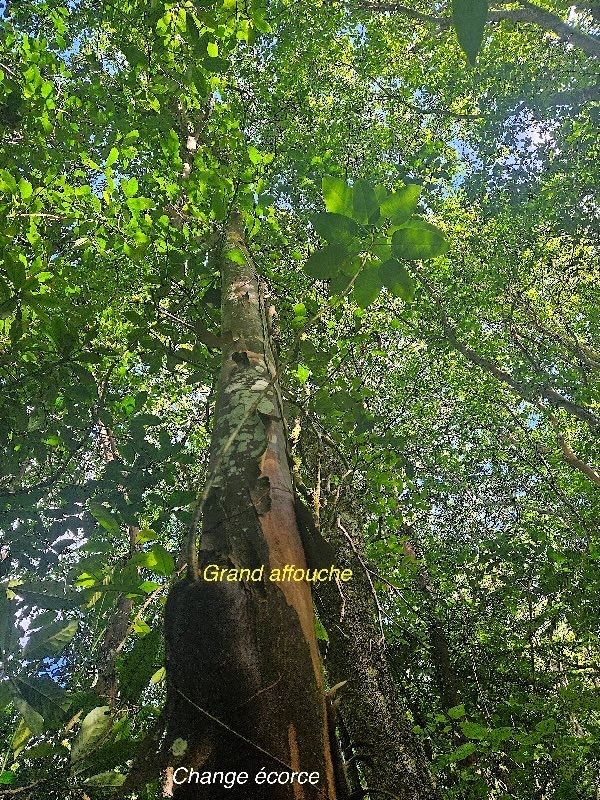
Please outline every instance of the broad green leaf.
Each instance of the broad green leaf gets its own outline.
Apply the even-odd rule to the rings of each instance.
[[[355,220],[361,224],[367,224],[375,222],[379,216],[379,204],[373,187],[366,181],[362,179],[357,179],[353,186],[353,211],[352,215]]]
[[[22,673],[15,679],[15,684],[21,697],[26,701],[28,705],[44,718],[47,727],[56,729],[64,720],[64,712],[69,707],[70,701],[63,687],[53,680],[46,676],[27,676]]]
[[[63,583],[55,581],[47,581],[45,582],[32,582],[21,584],[13,588],[14,593],[21,597],[29,605],[41,608],[57,610],[73,609],[79,605],[81,599],[78,594],[74,592],[67,587]]]
[[[122,785],[126,781],[126,776],[118,772],[112,771],[102,772],[88,778],[84,782],[85,785],[99,787],[117,787]]]
[[[88,504],[88,510],[101,526],[112,533],[118,534],[120,530],[120,526],[118,521],[106,507],[98,503],[91,501]]]
[[[16,759],[20,753],[26,746],[33,734],[23,718],[20,719],[15,732],[12,743],[12,747],[14,758]],[[28,752],[28,758],[29,756],[29,750]]]
[[[392,254],[391,239],[389,240],[379,240],[371,246],[370,251],[376,257],[383,262],[391,258]]]
[[[112,720],[109,706],[101,706],[95,708],[87,714],[83,720],[79,731],[73,743],[71,751],[71,767],[74,772],[80,771],[85,766],[81,763],[108,733],[111,729],[112,725]]]
[[[134,564],[145,567],[161,575],[168,576],[173,572],[175,566],[173,558],[169,552],[161,544],[155,544],[150,551],[135,554],[131,561]]]
[[[22,177],[19,181],[19,189],[20,195],[22,199],[26,199],[30,198],[33,192],[33,188],[31,183],[27,180]]]
[[[477,747],[473,743],[469,742],[466,742],[461,745],[451,754],[450,759],[450,763],[455,763],[463,760],[476,751]]]
[[[133,212],[137,212],[149,209],[155,204],[151,199],[144,197],[131,197],[127,199],[126,203],[129,209]]]
[[[401,298],[407,302],[412,302],[414,298],[415,292],[414,282],[405,267],[395,259],[390,259],[379,267],[379,274],[382,281],[383,285],[387,287],[393,295]]]
[[[256,165],[262,161],[262,154],[255,146],[251,145],[248,148],[248,155],[250,160],[252,164]]]
[[[488,0],[452,0],[452,17],[458,40],[470,63],[474,65],[483,40],[484,31],[488,13]]]
[[[488,733],[488,729],[485,727],[473,722],[463,721],[460,725],[462,732],[467,738],[479,740],[487,738]]]
[[[353,286],[353,296],[356,303],[362,308],[367,308],[378,296],[383,286],[383,282],[380,274],[379,265],[371,264],[365,267],[359,274]]]
[[[315,629],[315,633],[318,640],[328,642],[329,638],[327,631],[318,617],[315,616],[314,621]]]
[[[0,774],[0,785],[9,785],[13,784],[16,780],[16,773],[8,770],[3,770]]]
[[[226,259],[238,264],[242,265],[246,263],[246,256],[244,252],[239,248],[232,248],[225,251],[225,255]]]
[[[395,257],[408,260],[424,260],[440,256],[449,251],[449,245],[441,230],[425,221],[416,220],[408,223],[400,229],[394,232],[392,239],[392,250]]]
[[[343,245],[350,248],[357,247],[362,236],[362,230],[358,224],[354,220],[336,213],[323,212],[313,215],[310,219],[314,229],[319,235],[331,244]]]
[[[37,736],[42,734],[45,729],[45,722],[43,716],[30,706],[30,704],[23,698],[17,695],[13,700],[14,705],[21,715],[25,724],[31,733]]]
[[[11,194],[16,194],[17,190],[17,183],[13,176],[8,171],[4,169],[0,169],[0,191],[5,192]]]
[[[329,292],[333,295],[342,295],[347,290],[350,283],[350,278],[346,273],[339,271],[331,279],[329,286]]]
[[[329,176],[324,176],[322,180],[322,190],[324,201],[328,212],[335,213],[350,217],[353,216],[353,189],[347,182],[340,178]]]
[[[124,193],[125,197],[130,198],[137,194],[138,188],[138,181],[134,176],[128,179],[121,182],[121,187]]]
[[[71,641],[77,630],[78,625],[77,621],[57,621],[33,633],[30,637],[23,651],[24,657],[30,660],[34,660],[44,658],[50,655],[59,653]]]
[[[465,715],[465,708],[463,704],[461,704],[448,709],[447,713],[450,718],[455,720],[460,718]]]
[[[207,71],[215,73],[225,73],[229,68],[229,62],[219,57],[209,57],[211,56],[205,58],[202,62]]]
[[[344,246],[337,244],[332,244],[311,253],[304,266],[304,270],[309,276],[319,280],[326,280],[333,277],[348,259],[348,253]]]
[[[389,220],[395,225],[399,225],[407,222],[417,209],[421,191],[421,186],[416,184],[410,184],[401,188],[387,197],[381,202],[380,207],[381,216]]]
[[[151,684],[156,684],[160,683],[164,681],[166,677],[166,671],[165,667],[161,667],[151,676],[150,681]]]
[[[300,364],[296,371],[296,375],[299,381],[302,385],[306,384],[311,373],[311,370],[304,365]]]

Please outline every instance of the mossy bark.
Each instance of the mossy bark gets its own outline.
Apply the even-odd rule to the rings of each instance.
[[[327,728],[321,665],[315,634],[311,592],[307,582],[269,582],[270,569],[290,564],[305,567],[305,558],[296,520],[292,484],[288,466],[284,425],[260,284],[245,241],[241,218],[234,214],[228,225],[222,255],[222,363],[216,399],[215,420],[209,468],[210,487],[203,509],[203,529],[198,572],[172,588],[165,611],[168,688],[168,720],[163,748],[171,770],[183,767],[201,772],[248,772],[248,783],[234,787],[169,782],[168,791],[177,800],[197,798],[252,800],[268,796],[272,800],[337,800]],[[263,581],[207,582],[203,577],[203,567],[214,563],[230,569],[266,567]],[[260,770],[284,772],[286,764],[290,771],[319,772],[319,786],[294,784],[256,785],[253,778]]]

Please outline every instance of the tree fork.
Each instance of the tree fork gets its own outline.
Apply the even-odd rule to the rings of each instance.
[[[320,773],[319,785],[277,784],[267,787],[271,800],[338,800],[328,733],[321,664],[314,629],[314,616],[310,586],[304,582],[269,582],[269,570],[289,564],[307,565],[295,515],[293,488],[286,457],[286,436],[264,306],[253,261],[245,241],[242,218],[235,212],[227,224],[221,256],[222,288],[222,359],[216,402],[207,491],[202,511],[202,543],[198,559],[199,571],[172,587],[165,610],[168,721],[162,749],[168,756],[170,777],[165,788],[170,796],[180,800],[200,798],[246,800],[265,796],[265,786],[254,784],[254,776],[263,769],[268,772],[303,771]],[[257,582],[203,581],[201,572],[208,563],[228,568],[264,568],[265,580]],[[174,769],[180,780],[190,772],[248,772],[247,784],[227,789],[223,784],[204,785],[173,781]]]

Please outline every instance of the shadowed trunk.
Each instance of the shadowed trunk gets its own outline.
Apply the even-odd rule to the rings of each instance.
[[[321,583],[316,590],[319,614],[328,632],[329,642],[326,662],[327,672],[332,684],[348,681],[339,694],[339,712],[351,739],[355,755],[373,797],[392,796],[402,800],[437,800],[439,795],[430,773],[427,759],[420,744],[413,735],[405,704],[399,693],[387,662],[373,589],[366,570],[368,566],[361,552],[360,543],[339,522],[337,527],[327,531],[328,542],[334,547],[339,565],[353,569],[353,579],[342,586],[330,583]]]
[[[169,752],[169,778],[165,791],[178,800],[198,798],[245,800],[268,797],[272,800],[336,800],[319,655],[315,635],[311,592],[307,582],[269,582],[270,570],[290,564],[306,567],[295,514],[293,489],[287,461],[286,437],[259,280],[245,242],[241,218],[234,214],[228,225],[222,256],[222,364],[216,400],[215,420],[209,469],[209,489],[203,509],[202,545],[197,566],[193,564],[189,576],[171,589],[165,612],[168,689],[166,736],[162,752]],[[201,774],[218,771],[249,773],[248,783],[228,788],[221,784],[178,783],[191,767]],[[253,777],[263,769],[267,772],[319,772],[318,785],[294,783],[256,784]],[[203,569],[211,563],[226,569],[264,569],[263,580],[208,581]]]

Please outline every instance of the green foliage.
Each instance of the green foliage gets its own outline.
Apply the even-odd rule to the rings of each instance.
[[[489,26],[486,2],[455,0],[451,8],[416,2],[387,13],[356,6],[315,5],[293,11],[286,4],[116,2],[55,4],[11,2],[0,23],[0,598],[2,785],[51,800],[104,796],[122,783],[139,742],[159,715],[165,688],[161,626],[163,603],[206,476],[219,354],[201,343],[198,330],[218,332],[220,321],[219,236],[230,209],[240,208],[268,302],[277,309],[274,331],[295,470],[312,494],[325,536],[339,517],[356,521],[355,542],[366,550],[386,640],[385,658],[428,752],[443,798],[594,798],[599,764],[597,507],[599,366],[598,263],[591,199],[598,182],[597,115],[593,105],[595,17],[589,9],[548,0],[536,25],[522,20],[536,9],[496,3]],[[109,715],[99,673],[112,662],[117,676]],[[438,652],[440,630],[448,647],[449,675]],[[405,556],[407,538],[420,554],[416,565]],[[139,795],[155,800],[160,789],[149,786]],[[245,253],[233,249],[227,257],[241,265]],[[328,643],[329,632],[318,622],[317,637]]]

